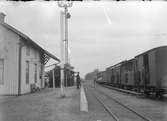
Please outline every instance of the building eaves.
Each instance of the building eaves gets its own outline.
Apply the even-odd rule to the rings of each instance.
[[[57,57],[50,53],[46,50],[41,47],[30,38],[26,35],[21,32],[10,25],[6,23],[2,22],[0,22],[0,24],[7,28],[18,35],[22,37],[30,44],[36,47],[36,49],[37,49],[42,52],[44,53],[55,60],[60,62],[60,58],[59,60]]]

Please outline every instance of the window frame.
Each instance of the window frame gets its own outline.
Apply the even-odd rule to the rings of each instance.
[[[39,58],[38,57],[38,54],[36,50],[34,52],[35,59]]]
[[[29,56],[30,56],[30,46],[27,45],[26,48],[26,55]]]
[[[1,62],[2,60],[2,81],[0,78],[0,85],[3,85],[4,83],[4,59],[0,59]],[[1,69],[1,65],[0,67]]]
[[[28,61],[26,61],[26,77],[25,75],[26,79],[26,84],[29,84],[30,73],[29,75],[30,71],[29,73],[30,69],[30,62]]]
[[[33,64],[35,65],[34,74],[34,82],[37,83],[37,64]]]

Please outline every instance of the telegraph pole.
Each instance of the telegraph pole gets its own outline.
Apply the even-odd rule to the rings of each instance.
[[[67,77],[66,73],[64,74],[66,65],[68,65],[68,20],[70,17],[70,13],[68,12],[68,8],[71,7],[72,7],[72,1],[61,0],[63,1],[58,1],[58,6],[64,8],[64,9],[65,10],[60,12],[60,17],[61,33],[61,80],[60,78],[61,82],[61,86],[60,84],[61,90],[61,97],[64,97],[65,95],[63,87],[64,89],[64,83],[65,81],[67,86]]]
[[[60,70],[61,68],[60,73],[61,77],[60,78],[60,83],[61,93],[61,97],[64,97],[65,96],[64,91],[63,87],[64,89],[64,12],[62,11],[60,11],[60,21],[61,35],[60,45],[61,47],[61,62],[60,66],[61,64],[60,68],[61,66]]]

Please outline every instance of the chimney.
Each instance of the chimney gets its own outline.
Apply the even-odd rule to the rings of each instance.
[[[4,23],[4,20],[6,15],[2,12],[0,12],[0,22],[3,23]]]

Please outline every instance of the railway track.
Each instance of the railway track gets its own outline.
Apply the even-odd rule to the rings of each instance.
[[[90,88],[92,93],[95,97],[102,105],[107,112],[112,116],[115,121],[152,121],[152,120],[140,114],[134,110],[127,106],[122,103],[116,99],[99,90],[95,89],[94,90],[91,86]]]
[[[120,92],[127,94],[128,94],[139,97],[144,97],[148,99],[159,101],[163,102],[167,102],[167,95],[162,98],[157,98],[153,96],[151,97],[152,96],[148,97],[150,96],[146,96],[142,93],[139,93],[134,91],[124,90],[126,89],[121,89],[114,87],[104,84],[98,84],[97,82],[97,84],[106,88],[114,90]]]
[[[115,90],[121,92],[128,94],[134,95],[137,96],[142,96],[143,94],[142,93],[138,93],[134,91],[131,91],[127,90],[114,87],[110,86],[106,84],[98,84],[106,88]]]

